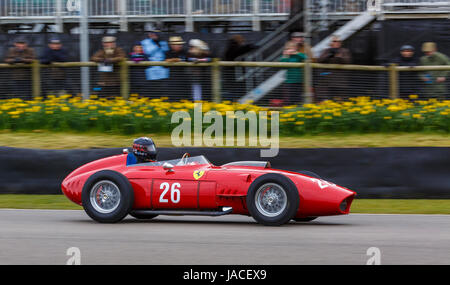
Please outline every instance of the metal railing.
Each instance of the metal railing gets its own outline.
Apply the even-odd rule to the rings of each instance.
[[[430,9],[434,9],[439,12],[450,11],[450,2],[443,0],[309,0],[310,13],[319,17],[326,15],[352,15],[359,14],[365,11],[370,7],[376,7],[382,12],[395,12],[393,11],[401,12],[402,10],[406,13],[412,9],[416,12],[430,12]]]
[[[88,0],[88,19],[92,22],[119,23],[121,31],[128,31],[128,23],[139,23],[155,20],[163,22],[177,22],[184,21],[187,32],[194,32],[194,21],[211,21],[211,17],[221,17],[220,21],[235,21],[237,16],[243,21],[252,22],[253,31],[260,31],[262,21],[281,20],[288,20],[290,13],[290,0]],[[81,0],[0,0],[0,24],[47,23],[55,23],[57,31],[63,31],[63,23],[70,23],[79,22]]]
[[[89,0],[89,16],[93,18],[116,19],[120,17],[136,21],[145,17],[177,17],[181,18],[212,17],[221,16],[226,17],[247,16],[251,17],[258,16],[283,16],[286,20],[290,13],[291,0]],[[441,13],[450,12],[449,2],[444,0],[308,0],[309,13],[319,19],[327,16],[356,15],[366,11],[369,6],[378,6],[382,12],[400,12],[404,11],[429,12],[431,8]],[[48,20],[56,17],[60,17],[65,20],[76,19],[80,13],[80,0],[0,0],[0,17],[4,20],[22,20],[26,18],[35,20],[44,19]]]
[[[288,15],[290,12],[290,0],[260,0],[256,1],[252,0],[89,0],[89,16],[117,16],[123,13],[128,16],[171,16],[175,15],[184,16],[190,12],[194,15],[205,15],[209,16],[228,15],[278,14]],[[0,0],[0,16],[5,17],[28,17],[55,16],[60,8],[63,16],[78,16],[80,2],[77,0]],[[125,5],[121,5],[121,1],[125,1]]]
[[[188,63],[148,62],[136,63],[124,61],[117,65],[110,74],[97,71],[97,64],[92,62],[82,63],[78,62],[43,65],[36,61],[30,65],[19,64],[15,65],[0,64],[0,83],[3,87],[0,93],[0,98],[16,98],[31,99],[32,97],[63,94],[81,94],[80,67],[89,67],[92,93],[105,97],[128,97],[131,93],[154,98],[169,97],[173,101],[199,99],[215,101],[230,100],[243,102],[252,101],[261,105],[275,105],[319,101],[329,99],[344,99],[349,97],[366,96],[374,98],[406,98],[413,93],[426,98],[434,97],[450,99],[449,87],[450,66],[428,66],[404,67],[393,65],[387,67],[381,66],[341,65],[309,63],[249,62],[226,62],[215,60],[210,63]],[[271,73],[286,69],[287,77],[285,83],[272,89],[261,98],[256,94],[248,96],[242,83],[236,80],[234,71],[235,67],[263,67]],[[161,80],[146,80],[147,69],[156,66],[169,67],[169,78]],[[443,83],[438,83],[434,80],[440,76],[448,79]],[[303,73],[308,68],[312,70],[311,74]],[[312,93],[314,96],[303,95]]]
[[[128,0],[126,4],[126,14],[130,16],[135,16],[158,15],[186,15],[186,0],[176,0],[168,1],[160,0],[154,1],[132,0]]]
[[[56,12],[56,0],[0,0],[0,16],[15,17],[43,16],[54,16]]]
[[[315,14],[320,14],[324,12],[333,14],[336,13],[350,13],[361,12],[366,11],[367,0],[311,0],[309,5],[310,9],[310,13]]]

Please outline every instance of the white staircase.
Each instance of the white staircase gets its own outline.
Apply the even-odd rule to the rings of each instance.
[[[340,28],[332,34],[321,41],[312,48],[312,51],[315,57],[319,57],[324,50],[329,47],[332,37],[335,36],[339,37],[343,41],[347,39],[351,36],[365,27],[371,23],[376,19],[376,12],[366,11],[353,19]]]

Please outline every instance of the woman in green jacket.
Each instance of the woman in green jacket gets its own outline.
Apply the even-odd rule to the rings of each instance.
[[[284,83],[281,88],[282,88],[282,99],[277,101],[273,101],[274,105],[290,105],[299,103],[301,99],[303,84],[303,70],[300,68],[288,68],[286,74],[286,78]],[[298,45],[294,42],[290,41],[286,43],[280,62],[286,62],[299,63],[305,61],[307,57],[305,53],[298,52]]]

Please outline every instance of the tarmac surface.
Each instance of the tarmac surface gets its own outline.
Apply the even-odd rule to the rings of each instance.
[[[14,210],[2,209],[0,213],[0,264],[65,264],[72,257],[66,254],[69,248],[76,247],[81,251],[80,264],[237,264],[241,265],[254,264],[365,264],[373,255],[367,255],[368,249],[374,247],[379,249],[380,264],[450,264],[450,215],[377,215],[353,214],[346,216],[322,217],[310,223],[298,223],[292,222],[282,227],[267,227],[259,225],[250,217],[239,216],[205,217],[177,216],[160,216],[152,220],[137,220],[129,216],[122,223],[112,224],[100,224],[93,221],[82,211],[60,210]]]

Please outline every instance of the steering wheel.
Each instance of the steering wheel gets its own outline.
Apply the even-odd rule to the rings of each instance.
[[[184,154],[181,159],[179,163],[181,165],[186,165],[187,161],[190,156],[190,154],[188,153],[184,153]]]

